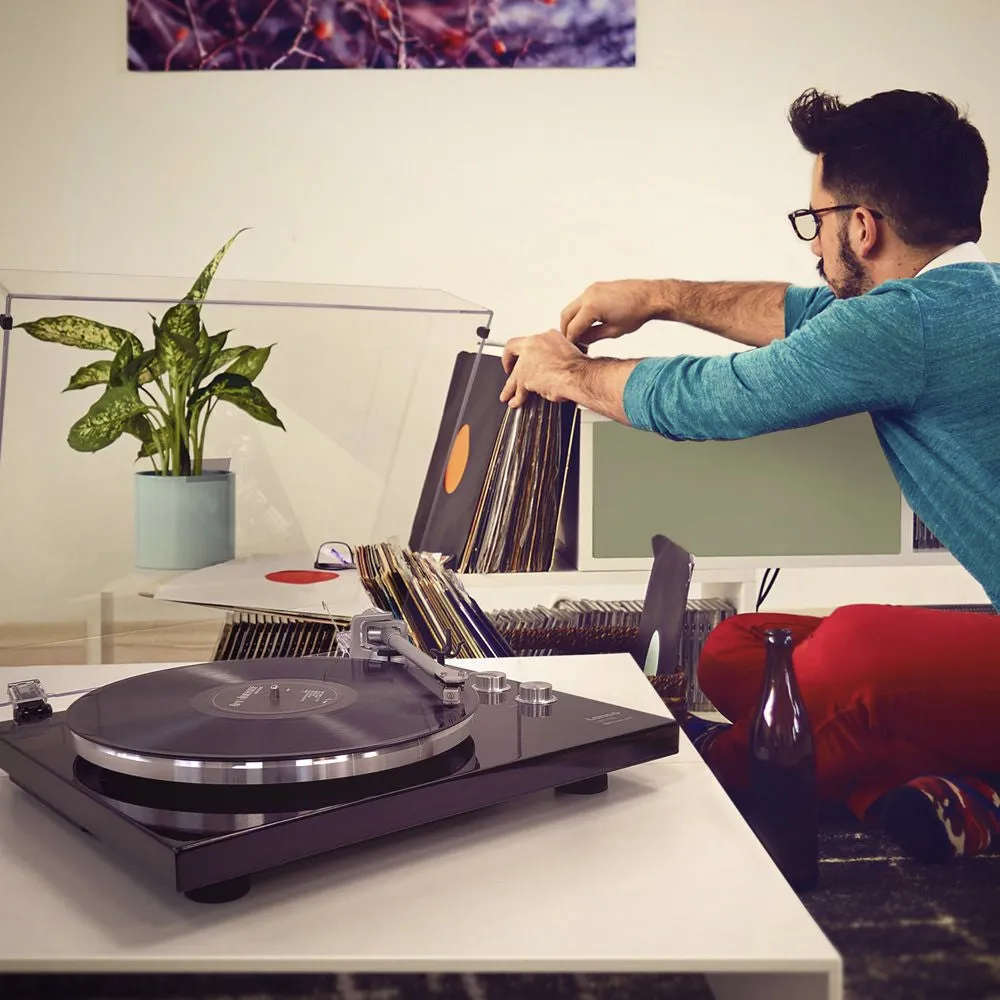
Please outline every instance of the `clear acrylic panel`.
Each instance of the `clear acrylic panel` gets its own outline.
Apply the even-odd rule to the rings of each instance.
[[[440,290],[226,280],[216,277],[200,312],[210,335],[230,329],[227,346],[274,344],[268,361],[254,382],[275,408],[286,430],[258,422],[235,406],[220,404],[213,412],[206,433],[205,459],[228,459],[236,478],[236,556],[314,552],[323,541],[344,540],[353,544],[397,539],[406,544],[438,430],[457,353],[479,351],[493,314],[487,309]],[[82,366],[111,354],[38,341],[16,325],[41,317],[74,314],[134,332],[148,349],[153,346],[152,321],[185,297],[195,277],[175,278],[6,271],[0,273],[0,312],[11,315],[14,329],[4,331],[0,373],[0,621],[22,621],[27,607],[73,601],[133,575],[133,481],[135,471],[152,467],[146,459],[136,462],[137,439],[126,435],[102,451],[80,454],[67,444],[68,429],[101,394],[102,386],[64,392],[70,376]]]

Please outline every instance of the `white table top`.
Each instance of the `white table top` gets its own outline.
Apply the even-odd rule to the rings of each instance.
[[[546,792],[337,852],[256,879],[248,896],[226,905],[201,905],[168,893],[119,866],[108,851],[0,778],[0,972],[419,971],[829,971],[839,983],[840,957],[773,865],[683,734],[679,755],[611,774],[608,792],[592,796],[558,796]],[[659,714],[670,714],[629,656],[618,655],[489,660],[516,680],[547,678],[559,689]],[[50,693],[73,691],[168,664],[0,668],[0,692],[9,681],[37,675]],[[52,700],[57,712],[70,703],[72,696]]]
[[[250,608],[261,611],[322,614],[325,606],[334,614],[352,615],[370,608],[372,601],[361,584],[356,570],[341,571],[334,579],[313,583],[286,583],[269,580],[267,575],[282,571],[312,569],[314,554],[293,553],[284,555],[260,555],[244,557],[192,571],[160,577],[128,577],[104,588],[112,593],[144,589],[160,601]],[[597,596],[607,600],[643,599],[648,582],[648,571],[587,572],[569,571],[526,573],[460,574],[460,579],[472,598],[486,610],[551,604],[563,598],[589,598]]]

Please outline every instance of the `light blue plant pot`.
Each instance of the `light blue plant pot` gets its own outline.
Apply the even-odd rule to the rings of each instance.
[[[231,560],[235,555],[235,475],[231,472],[213,471],[197,476],[161,476],[148,470],[135,474],[134,513],[135,567],[145,569],[190,570]]]

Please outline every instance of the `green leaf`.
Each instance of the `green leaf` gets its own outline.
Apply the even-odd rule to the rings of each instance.
[[[133,383],[142,384],[148,383],[156,377],[157,360],[157,353],[155,349],[143,351],[131,359],[122,367],[120,376],[123,384]]]
[[[108,383],[112,361],[104,359],[92,363],[79,369],[71,378],[64,391],[76,390],[99,384]]]
[[[144,385],[160,377],[164,372],[162,361],[158,356],[155,349],[145,353],[153,356],[145,365],[140,367],[138,372],[139,376],[138,380],[140,385]]]
[[[193,412],[197,412],[211,397],[231,403],[259,421],[285,429],[274,408],[259,389],[244,376],[229,372],[223,372],[215,377],[210,384],[192,395],[191,406]]]
[[[213,356],[217,357],[224,350],[229,333],[233,331],[230,329],[211,336],[208,339]]]
[[[168,453],[169,449],[169,433],[164,426],[154,426],[146,414],[139,414],[132,418],[125,427],[125,432],[137,438],[140,442],[141,446],[137,454],[137,460],[155,455]]]
[[[123,379],[123,373],[134,359],[143,352],[143,345],[139,339],[130,333],[121,343],[111,364],[108,381],[111,386],[125,384],[129,379]]]
[[[196,280],[185,298],[170,308],[163,317],[162,327],[170,333],[187,338],[198,347],[202,347],[207,336],[200,319],[200,309],[212,280],[225,254],[238,236],[245,230],[241,229],[222,246]]]
[[[181,301],[166,311],[160,324],[161,328],[168,333],[186,338],[196,345],[199,338],[201,325],[200,321],[199,304],[186,301]]]
[[[130,331],[125,331],[125,339],[131,346],[134,357],[143,352],[145,348],[140,338]]]
[[[163,325],[154,325],[156,344],[156,360],[169,375],[174,385],[180,384],[189,378],[200,359],[200,352],[192,339]]]
[[[135,387],[117,386],[106,389],[104,393],[71,428],[68,435],[68,442],[73,449],[82,452],[95,452],[108,446],[123,434],[134,417],[147,412],[148,408],[140,402]]]
[[[238,236],[249,227],[244,227],[237,231],[219,250],[203,271],[190,290],[188,298],[199,303],[204,300],[211,282],[224,256]]]
[[[253,350],[250,346],[245,345],[224,349],[219,355],[212,370],[214,371],[227,366],[239,358]]]
[[[220,368],[219,358],[223,355],[226,341],[231,330],[227,330],[207,337],[206,345],[202,348],[200,360],[194,375],[193,384],[196,388],[206,376]]]
[[[259,374],[268,359],[271,349],[274,344],[261,348],[251,348],[239,356],[230,366],[226,368],[226,372],[241,375],[251,381]]]
[[[147,414],[137,414],[125,423],[124,432],[138,439],[142,445],[136,458],[146,457],[156,452],[154,441],[154,428]]]
[[[127,331],[78,316],[62,315],[21,323],[16,326],[38,340],[91,350],[109,350],[116,351],[125,340],[133,335]]]

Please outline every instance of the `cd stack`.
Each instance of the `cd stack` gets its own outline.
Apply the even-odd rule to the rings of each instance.
[[[687,679],[687,708],[691,711],[712,711],[714,707],[701,690],[697,678],[697,667],[701,652],[709,633],[723,621],[736,613],[735,607],[726,600],[715,598],[701,598],[688,601],[682,629],[680,662]]]
[[[337,645],[337,636],[350,627],[350,618],[341,616],[317,616],[297,614],[264,613],[242,610],[234,610],[229,613],[220,633],[213,655],[213,660],[220,660],[342,655]]]
[[[510,409],[499,397],[507,378],[499,356],[460,353],[457,357],[439,429],[409,539],[410,550],[448,555],[457,572],[482,573],[547,571],[554,565],[578,414],[575,403],[551,403],[534,395],[518,409]]]
[[[538,606],[525,609],[504,609],[490,613],[494,624],[518,655],[529,656],[622,652],[630,650],[637,634],[643,606],[643,601],[628,601],[562,600],[553,607]]]
[[[519,656],[625,652],[633,650],[645,602],[639,601],[591,601],[562,601],[552,608],[505,609],[490,613],[495,625]],[[736,613],[735,607],[726,600],[715,598],[688,599],[683,620],[677,663],[688,682],[688,708],[692,710],[711,710],[713,706],[705,697],[697,683],[697,666],[703,646],[710,632],[724,620]]]

